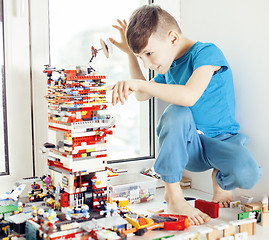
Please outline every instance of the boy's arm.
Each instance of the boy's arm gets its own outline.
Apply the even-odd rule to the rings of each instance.
[[[129,55],[128,53],[129,67],[130,75],[132,79],[138,79],[143,80],[147,82],[147,81],[144,76],[142,72],[138,63],[137,57],[132,53],[130,53]],[[136,91],[135,93],[137,101],[144,101],[149,99],[153,96],[144,92],[138,91]],[[154,79],[150,80],[153,81],[153,80]]]
[[[146,81],[146,80],[142,72],[138,63],[137,57],[136,57],[128,46],[125,34],[127,23],[125,20],[121,21],[118,19],[117,21],[119,25],[112,25],[114,28],[118,30],[120,34],[121,40],[122,41],[118,42],[112,38],[110,38],[111,43],[113,44],[128,55],[129,65],[129,70],[131,78],[132,79],[138,79]],[[141,101],[142,100],[146,100],[152,97],[152,96],[144,94],[140,92],[135,92],[136,96],[137,99]]]
[[[145,84],[141,84],[139,89],[144,92],[151,94],[155,97],[157,97],[164,101],[168,102],[172,104],[175,104],[183,106],[188,106],[188,107],[192,106],[197,102],[204,92],[208,85],[215,71],[217,71],[222,67],[218,66],[205,65],[200,67],[195,70],[185,85],[157,84],[159,83],[152,82],[147,87]]]
[[[191,76],[186,85],[164,84],[157,83],[153,81],[148,82],[143,80],[134,80],[122,81],[118,83],[113,86],[112,101],[113,104],[117,104],[120,100],[123,105],[124,99],[127,100],[129,95],[133,92],[141,93],[141,96],[151,96],[159,98],[164,101],[173,104],[184,106],[193,106],[198,100],[200,98],[207,87],[215,71],[217,71],[221,68],[218,66],[205,65],[207,66],[202,66],[196,69]],[[140,100],[146,100],[141,98]]]

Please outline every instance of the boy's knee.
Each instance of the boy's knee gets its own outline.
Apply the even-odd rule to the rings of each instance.
[[[157,132],[159,135],[160,130],[164,128],[171,129],[175,130],[176,128],[181,126],[185,123],[189,122],[192,116],[191,110],[187,107],[185,107],[177,105],[169,105],[165,110],[159,121],[157,128]]]
[[[249,189],[253,188],[260,178],[261,178],[262,174],[262,169],[258,165],[254,158],[252,156],[248,156],[248,158],[245,158],[237,168],[236,168],[234,173],[236,185],[238,188],[245,189]]]

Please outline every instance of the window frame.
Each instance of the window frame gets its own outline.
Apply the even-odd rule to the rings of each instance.
[[[30,61],[29,52],[29,27],[28,2],[24,1],[12,1],[4,0],[2,9],[3,13],[4,47],[4,62],[5,84],[6,95],[5,96],[4,103],[6,107],[6,120],[5,125],[8,137],[6,139],[7,143],[6,145],[8,157],[8,171],[6,175],[0,175],[0,188],[2,192],[10,191],[13,187],[16,181],[24,177],[33,176],[33,158],[32,135],[32,122],[31,99],[31,83],[29,61]]]
[[[2,35],[3,49],[3,53],[2,80],[2,95],[3,115],[3,119],[4,146],[4,153],[5,171],[0,172],[0,176],[9,175],[10,171],[9,166],[9,162],[8,145],[8,141],[7,122],[7,115],[6,96],[6,83],[5,64],[5,53],[4,34],[5,31],[4,26],[4,17],[3,0],[0,0],[1,13],[1,17],[0,21],[2,25]]]

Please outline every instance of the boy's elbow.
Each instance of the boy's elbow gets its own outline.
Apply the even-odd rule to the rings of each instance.
[[[190,97],[186,98],[183,102],[184,103],[180,102],[182,103],[178,105],[182,105],[186,107],[192,107],[194,105],[196,105],[194,104],[198,101],[196,99]]]
[[[188,107],[190,107],[194,106],[197,101],[198,100],[190,100],[188,103]]]
[[[191,92],[186,96],[185,101],[185,106],[190,107],[194,106],[199,99],[201,97],[196,95],[198,94],[196,94]]]
[[[186,107],[191,107],[195,104],[189,103],[185,102],[187,103],[181,104],[178,105],[182,105]]]

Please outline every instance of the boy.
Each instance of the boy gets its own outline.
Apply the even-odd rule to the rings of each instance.
[[[214,196],[213,201],[219,202],[220,207],[228,207],[233,198],[231,190],[237,187],[247,189],[252,188],[261,177],[261,169],[246,148],[247,137],[243,134],[238,133],[239,125],[235,120],[234,113],[234,97],[233,80],[231,70],[221,50],[211,43],[194,42],[183,35],[175,19],[168,13],[159,7],[153,5],[140,7],[132,15],[129,23],[118,21],[118,25],[112,26],[120,31],[121,42],[110,39],[113,44],[125,52],[128,56],[132,80],[120,81],[109,88],[112,92],[112,104],[123,103],[133,91],[138,101],[144,101],[155,96],[171,104],[164,112],[157,127],[157,132],[159,139],[159,154],[154,166],[156,172],[161,175],[162,179],[165,183],[165,199],[168,205],[168,211],[172,213],[188,215],[192,223],[198,225],[209,221],[210,217],[189,205],[185,200],[179,183],[184,169],[197,172],[213,169],[212,174]],[[146,81],[138,65],[137,56],[143,61],[145,68],[149,68],[158,73],[152,80]]]

